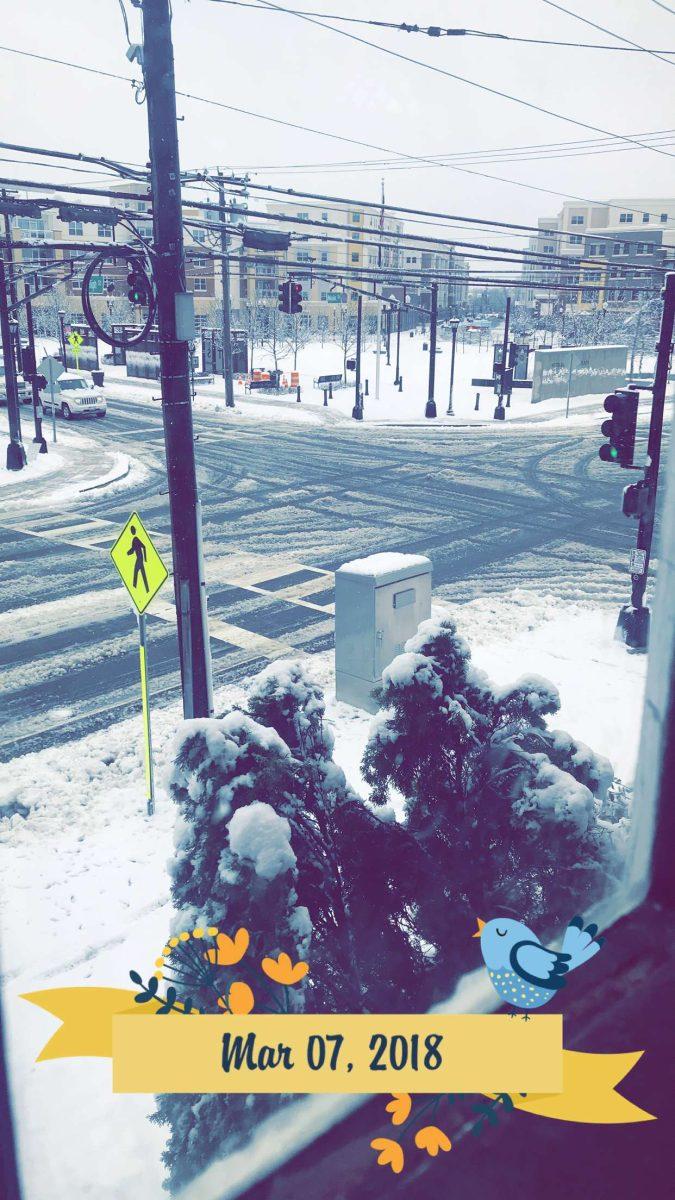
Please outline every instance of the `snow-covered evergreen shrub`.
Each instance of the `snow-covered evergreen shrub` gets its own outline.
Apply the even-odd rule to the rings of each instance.
[[[614,774],[608,761],[561,731],[550,731],[545,720],[559,709],[558,691],[546,680],[533,676],[520,679],[510,688],[497,689],[472,665],[470,651],[450,619],[426,621],[384,673],[380,696],[381,712],[375,720],[363,759],[363,772],[376,803],[386,803],[393,788],[406,798],[406,827],[424,847],[434,864],[433,881],[420,896],[419,925],[421,933],[436,946],[441,992],[468,964],[457,925],[479,915],[488,918],[505,908],[541,930],[553,927],[600,896],[621,869],[610,822],[606,818],[607,796]]]
[[[324,696],[301,661],[282,661],[265,668],[250,691],[248,707],[255,720],[274,729],[288,747],[298,765],[302,802],[288,815],[293,829],[292,843],[298,859],[298,895],[310,914],[313,930],[308,1004],[331,1011],[413,1011],[424,1006],[428,995],[427,948],[423,946],[416,929],[417,897],[429,867],[415,840],[398,824],[379,819],[348,786],[344,774],[332,758],[333,738],[324,721]]]
[[[292,847],[289,814],[297,804],[295,767],[289,750],[273,730],[264,728],[244,714],[235,711],[221,720],[198,720],[185,722],[178,741],[169,787],[178,808],[175,857],[169,864],[175,913],[174,931],[213,926],[233,936],[241,926],[250,932],[250,946],[246,961],[241,963],[241,977],[256,990],[255,970],[265,955],[275,958],[284,951],[295,961],[307,957],[311,932],[309,914],[298,900],[296,855]],[[171,1129],[164,1157],[169,1172],[167,1186],[171,1191],[181,1186],[218,1156],[245,1140],[260,1117],[280,1102],[278,1096],[180,1095],[159,1096],[154,1121]],[[214,1012],[214,996],[191,992],[194,1003]],[[304,989],[292,988],[288,995],[297,1010],[303,1005]]]

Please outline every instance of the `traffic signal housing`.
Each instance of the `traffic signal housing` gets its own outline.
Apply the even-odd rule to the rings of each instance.
[[[641,480],[637,483],[628,486],[623,490],[622,511],[625,516],[630,518],[641,519],[647,514],[650,506],[650,490],[645,480]]]
[[[618,390],[605,398],[604,408],[611,416],[602,423],[601,432],[609,440],[599,448],[599,456],[602,461],[616,463],[622,467],[632,467],[635,442],[639,393],[635,391]]]
[[[133,265],[127,276],[128,292],[128,298],[131,304],[138,306],[143,306],[148,304],[148,286],[146,277],[142,269],[138,265]]]
[[[279,310],[287,314],[296,314],[302,312],[302,284],[287,279],[286,281],[278,285]]]

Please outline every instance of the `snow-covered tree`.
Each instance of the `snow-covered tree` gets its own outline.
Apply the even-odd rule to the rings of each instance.
[[[214,926],[231,937],[242,927],[251,935],[246,960],[236,965],[237,979],[251,988],[258,1010],[265,1002],[264,981],[259,969],[262,958],[288,953],[293,961],[306,958],[311,934],[309,914],[299,901],[296,889],[297,861],[291,842],[290,814],[297,805],[294,764],[290,752],[273,730],[264,728],[243,713],[233,712],[222,719],[186,721],[178,740],[169,788],[178,810],[175,832],[175,855],[170,865],[175,933]],[[154,1122],[169,1126],[170,1136],[164,1157],[169,1173],[167,1185],[173,1191],[206,1167],[210,1161],[247,1137],[256,1121],[280,1101],[274,1096],[176,1095],[159,1096]],[[216,1012],[217,992],[207,980],[189,992],[194,1005]],[[288,991],[295,1010],[303,1006],[303,989]]]
[[[406,825],[434,862],[434,877],[420,898],[418,918],[421,935],[436,946],[442,991],[467,964],[456,956],[463,943],[457,928],[472,915],[493,915],[506,907],[521,919],[551,928],[598,897],[619,869],[619,858],[604,808],[613,773],[609,762],[563,732],[548,730],[546,718],[558,711],[560,701],[555,687],[539,677],[525,677],[508,689],[497,689],[472,665],[470,651],[451,620],[427,621],[382,675],[381,707],[364,754],[363,770],[375,803],[386,803],[393,788],[406,798]]]
[[[275,730],[298,763],[303,802],[289,813],[298,865],[298,895],[308,909],[313,927],[312,968],[309,1003],[329,1011],[414,1011],[424,1004],[428,963],[415,926],[417,895],[430,866],[414,840],[384,811],[381,819],[349,788],[343,772],[332,759],[333,738],[324,721],[324,696],[301,661],[282,661],[267,668],[259,676],[249,696],[249,710],[257,722]]]
[[[347,359],[356,354],[356,343],[357,323],[354,300],[349,300],[345,303],[340,305],[334,315],[331,336],[331,340],[341,348],[343,363],[343,375],[346,379],[346,365]]]

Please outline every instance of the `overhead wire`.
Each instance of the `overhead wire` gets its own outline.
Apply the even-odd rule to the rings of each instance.
[[[553,0],[542,0],[543,3],[588,26],[600,31],[621,41],[634,48],[644,51],[653,57],[665,63],[670,66],[675,66],[675,64],[668,59],[663,57],[658,51],[648,50],[640,44],[633,41],[614,31],[610,30],[587,18],[575,12],[564,7]]]

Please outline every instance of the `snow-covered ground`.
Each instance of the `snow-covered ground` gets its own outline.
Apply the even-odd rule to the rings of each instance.
[[[492,347],[457,340],[455,375],[453,391],[453,418],[447,417],[452,342],[440,339],[436,362],[435,397],[438,415],[436,423],[425,419],[424,413],[428,390],[429,352],[422,349],[427,339],[417,330],[412,338],[407,332],[401,337],[401,368],[403,391],[395,387],[395,339],[392,339],[391,364],[388,368],[384,351],[380,360],[380,398],[375,398],[376,355],[372,344],[367,344],[362,357],[362,388],[368,380],[368,395],[364,400],[364,424],[419,424],[431,427],[439,423],[486,424],[492,427],[496,398],[491,388],[475,388],[471,378],[487,378],[492,376]],[[319,375],[343,373],[342,351],[337,344],[311,342],[297,355],[301,389],[300,404],[292,391],[285,397],[265,397],[263,392],[245,393],[243,382],[235,383],[236,411],[225,407],[223,378],[217,375],[210,385],[196,380],[195,408],[199,411],[216,411],[228,418],[241,414],[259,418],[262,405],[271,420],[290,420],[307,423],[351,417],[354,400],[354,373],[348,372],[349,386],[335,389],[327,407],[323,406],[323,390],[313,386]],[[504,426],[516,418],[536,422],[558,421],[596,423],[605,393],[571,397],[568,417],[566,397],[554,397],[533,405],[530,390],[518,389],[513,393]],[[158,381],[147,387],[142,380],[127,379],[125,368],[105,366],[106,386],[118,387],[117,395],[150,400],[151,393],[159,393]],[[267,369],[274,366],[271,356],[256,347],[255,368]],[[290,380],[291,355],[278,363]],[[480,392],[479,410],[475,409],[476,392]]]
[[[0,767],[0,878],[3,882],[0,921],[5,1012],[14,1094],[21,1117],[19,1139],[28,1200],[50,1200],[55,1196],[125,1200],[133,1193],[160,1200],[162,1173],[160,1155],[165,1135],[145,1120],[152,1107],[152,1097],[111,1095],[110,1063],[100,1059],[57,1060],[36,1065],[34,1059],[54,1027],[54,1019],[19,999],[27,990],[64,985],[127,986],[129,969],[147,970],[163,946],[171,916],[165,863],[172,852],[173,811],[163,783],[180,714],[176,707],[156,711],[153,730],[158,786],[156,815],[148,819],[145,810],[140,716],[65,746],[51,748]],[[530,671],[549,677],[561,690],[562,710],[555,722],[612,760],[617,774],[630,783],[635,769],[646,663],[613,640],[615,608],[562,601],[521,590],[497,597],[485,596],[461,606],[440,605],[437,612],[451,612],[472,648],[476,665],[485,669],[499,685]],[[314,656],[313,669],[327,692],[328,716],[336,735],[336,756],[354,786],[365,796],[358,768],[371,717],[334,699],[332,654]],[[244,700],[245,691],[237,686],[217,695],[218,712]],[[317,1115],[328,1098],[315,1098]]]

